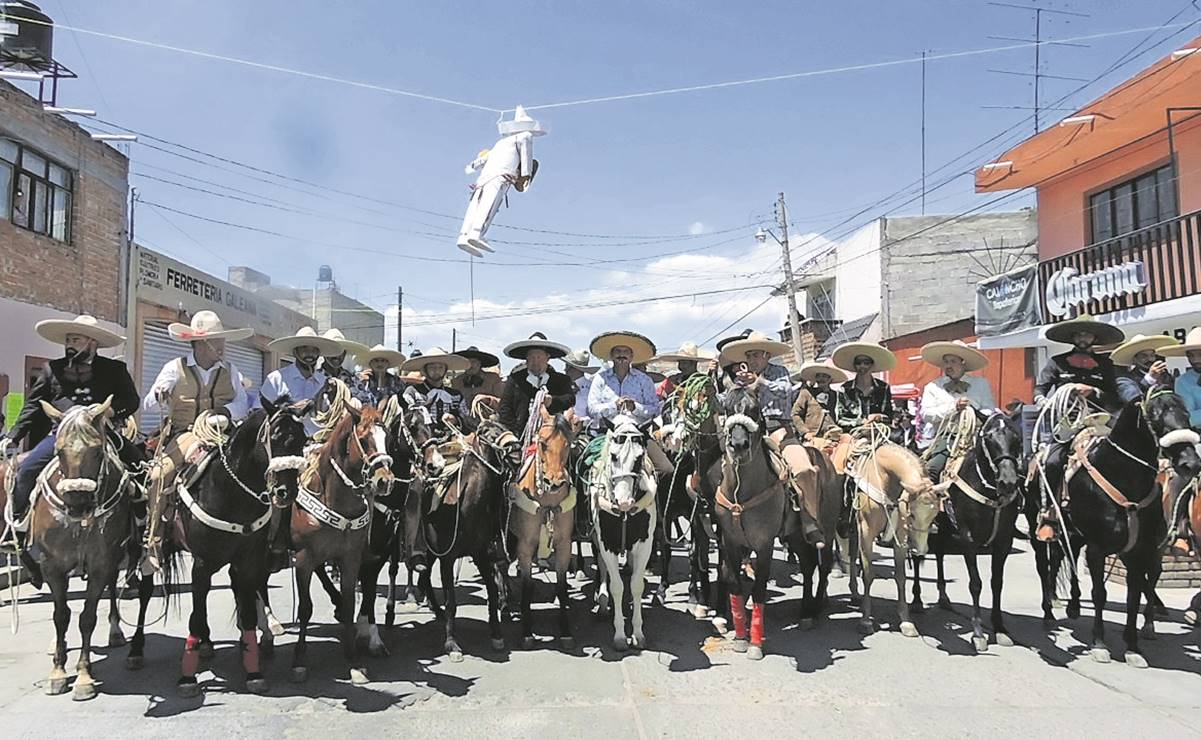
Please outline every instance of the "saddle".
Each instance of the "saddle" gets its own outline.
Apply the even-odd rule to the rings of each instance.
[[[428,512],[432,513],[443,504],[454,505],[458,503],[460,492],[457,486],[451,493],[452,483],[457,480],[463,464],[463,459],[466,452],[466,443],[473,443],[475,438],[473,434],[465,438],[455,437],[438,445],[438,451],[446,462],[441,475],[435,479],[427,479],[426,483],[431,494],[431,499]]]

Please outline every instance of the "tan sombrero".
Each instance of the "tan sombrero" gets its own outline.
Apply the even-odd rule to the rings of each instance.
[[[830,375],[832,382],[845,382],[850,377],[845,371],[826,362],[809,361],[804,363],[794,377],[804,382],[816,382],[816,375],[823,373]]]
[[[1085,332],[1092,333],[1095,337],[1095,346],[1114,345],[1119,344],[1125,340],[1124,332],[1118,327],[1097,320],[1087,314],[1082,314],[1078,317],[1054,325],[1047,328],[1044,333],[1045,338],[1052,341],[1065,344],[1072,344],[1072,335],[1078,332]]]
[[[1116,365],[1129,365],[1133,363],[1135,355],[1145,350],[1153,350],[1158,351],[1176,347],[1182,343],[1174,338],[1166,335],[1149,335],[1137,334],[1110,352],[1110,358]]]
[[[362,365],[368,365],[372,359],[386,359],[391,367],[397,367],[403,364],[406,360],[405,355],[397,350],[390,349],[381,344],[377,344],[363,353],[355,355]]]
[[[330,356],[340,354],[343,350],[342,346],[335,340],[318,335],[312,327],[303,326],[294,335],[275,339],[267,345],[269,350],[283,354],[292,355],[297,347],[304,346],[316,347],[321,356]]]
[[[172,339],[183,342],[187,342],[218,339],[232,341],[245,340],[254,334],[253,328],[225,329],[220,318],[215,312],[208,310],[202,310],[193,315],[189,324],[175,323],[169,324],[168,331]]]
[[[1184,342],[1175,346],[1167,347],[1162,350],[1161,354],[1166,357],[1184,357],[1188,351],[1201,351],[1201,326],[1194,326],[1188,333]]]
[[[360,358],[370,350],[368,346],[359,342],[347,339],[344,335],[342,331],[336,328],[331,328],[322,334],[323,338],[331,340],[337,343],[347,354]]]
[[[720,363],[723,367],[733,363],[745,362],[747,352],[759,350],[765,351],[770,358],[790,352],[791,347],[786,343],[772,339],[764,333],[755,331],[743,338],[731,341],[724,345],[720,354]]]
[[[634,332],[624,331],[604,332],[594,338],[590,344],[590,350],[593,355],[602,360],[608,360],[613,348],[619,346],[630,347],[633,353],[632,363],[643,363],[648,362],[656,355],[656,348],[653,342],[645,336]]]
[[[525,360],[528,352],[533,349],[540,349],[547,352],[550,358],[564,358],[570,353],[570,349],[565,345],[550,341],[542,332],[535,332],[528,339],[512,342],[504,348],[504,354],[509,357],[520,360]]]
[[[897,361],[895,356],[890,350],[876,343],[864,342],[848,342],[837,347],[830,358],[830,362],[837,367],[850,373],[854,373],[854,357],[861,355],[870,357],[875,361],[873,372],[887,371],[895,368]]]
[[[703,366],[708,364],[714,357],[714,353],[708,350],[700,349],[695,342],[684,342],[676,352],[672,352],[661,354],[655,357],[653,361],[660,362],[669,362],[694,361]]]
[[[400,365],[400,372],[416,371],[424,373],[427,364],[438,363],[445,364],[450,372],[461,372],[467,370],[470,366],[468,359],[456,354],[450,353],[439,347],[431,347],[420,355],[409,359]]]
[[[921,359],[927,363],[941,368],[943,364],[943,356],[948,355],[958,356],[963,360],[965,368],[968,372],[975,372],[988,366],[989,361],[986,355],[977,349],[959,340],[952,341],[937,341],[928,343],[921,348]]]
[[[592,356],[586,348],[580,348],[569,353],[562,358],[565,365],[572,367],[584,373],[595,373],[599,368],[599,366],[589,364]]]
[[[71,320],[57,319],[40,320],[35,326],[36,332],[46,340],[59,345],[65,344],[67,334],[75,334],[85,336],[95,340],[99,348],[108,348],[116,346],[124,342],[125,338],[100,326],[96,318],[90,315],[82,314]]]

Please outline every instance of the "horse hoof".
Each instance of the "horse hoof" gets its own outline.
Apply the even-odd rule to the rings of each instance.
[[[144,666],[144,657],[139,655],[140,656],[127,656],[125,664],[127,670],[132,671],[136,671],[141,670]]]
[[[764,659],[764,651],[760,645],[750,645],[747,649],[746,656],[748,660],[757,661]]]
[[[696,619],[706,619],[709,615],[709,609],[704,605],[700,604],[696,604],[691,607],[692,616]]]
[[[1015,643],[1012,637],[1008,633],[998,632],[995,635],[995,640],[997,645],[1003,647],[1013,647]]]
[[[875,631],[875,626],[872,620],[868,619],[861,619],[858,623],[858,629],[861,635],[872,635]]]
[[[126,645],[127,641],[122,632],[118,631],[110,633],[108,640],[108,647],[111,648],[121,647]]]
[[[199,657],[204,660],[209,660],[215,655],[215,647],[211,641],[204,641],[199,645],[198,650]]]
[[[47,695],[60,695],[66,692],[68,687],[67,685],[68,681],[65,676],[58,678],[51,678],[48,683],[46,691]]]
[[[1090,650],[1090,656],[1094,662],[1105,664],[1111,662],[1111,656],[1108,648],[1102,647],[1096,647],[1091,649]]]
[[[418,603],[414,600],[407,600],[401,604],[400,611],[403,613],[415,613],[418,611],[419,607]]]
[[[974,648],[978,654],[981,653],[985,653],[988,651],[989,643],[988,638],[984,636],[973,636],[972,641]]]
[[[308,671],[307,667],[301,666],[296,666],[291,669],[290,680],[294,683],[304,683],[308,677]]]
[[[799,627],[801,630],[808,631],[813,629],[815,625],[815,622],[813,618],[806,617],[801,619],[799,623]]]
[[[259,649],[260,657],[266,659],[272,658],[274,654],[274,641],[269,639],[259,639]]]
[[[1144,625],[1140,630],[1139,634],[1141,639],[1146,640],[1153,641],[1157,639],[1157,636],[1155,630],[1154,625],[1149,623]]]
[[[560,647],[565,650],[573,650],[575,647],[575,642],[574,637],[569,635],[567,636],[561,636],[559,639]]]
[[[630,647],[637,650],[644,649],[647,643],[645,636],[640,634],[634,634],[630,641]]]
[[[1144,669],[1148,667],[1148,663],[1145,657],[1139,653],[1131,652],[1126,652],[1124,658],[1126,663],[1129,667]]]
[[[596,600],[596,606],[598,614],[603,615],[608,611],[610,600],[608,594],[600,594]]]
[[[939,608],[945,611],[953,611],[953,607],[952,602],[946,596],[939,598],[938,605]]]
[[[712,619],[712,623],[714,627],[720,634],[724,634],[728,632],[728,621],[723,617],[717,616]]]
[[[525,650],[530,650],[534,648],[536,644],[536,639],[532,636],[525,636],[522,641],[522,648]]]
[[[497,651],[503,651],[505,648],[505,641],[501,638],[492,638],[491,641],[491,646],[492,650]]]
[[[369,683],[369,678],[365,668],[351,668],[349,672],[352,685],[365,685]]]
[[[613,639],[613,645],[614,649],[625,652],[629,647],[625,637],[619,637]]]
[[[246,688],[249,693],[263,695],[267,693],[269,688],[268,681],[264,678],[260,677],[246,680]]]
[[[912,622],[905,621],[900,623],[900,630],[903,636],[910,638],[914,638],[919,637],[920,633],[916,627]]]
[[[86,701],[95,698],[97,692],[95,683],[91,680],[85,681],[81,681],[77,680],[74,686],[72,697],[73,701]]]
[[[272,618],[268,621],[268,627],[269,631],[273,637],[282,637],[285,633],[285,629],[278,619]]]
[[[749,644],[746,638],[735,638],[731,643],[731,649],[737,653],[744,653],[748,652]]]
[[[1080,617],[1081,609],[1080,604],[1069,604],[1066,609],[1066,613],[1068,618],[1073,619],[1077,619]]]
[[[910,604],[910,612],[917,614],[922,614],[926,612],[926,607],[922,601],[914,599]]]
[[[198,698],[201,694],[201,688],[198,682],[194,679],[187,681],[182,681],[177,684],[177,695],[181,698]]]
[[[461,650],[457,649],[448,652],[448,658],[449,662],[454,663],[459,663],[463,661],[464,656]]]

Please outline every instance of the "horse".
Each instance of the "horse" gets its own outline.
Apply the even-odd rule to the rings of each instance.
[[[378,411],[371,407],[361,410],[347,404],[317,435],[327,436],[319,449],[310,453],[300,480],[300,490],[291,511],[291,526],[296,584],[299,592],[299,636],[293,652],[292,682],[307,681],[307,631],[313,608],[310,586],[314,571],[332,561],[342,575],[341,603],[336,615],[343,626],[342,643],[352,683],[359,685],[368,683],[366,665],[360,661],[353,618],[355,602],[354,576],[359,573],[374,510],[373,499],[376,494],[387,490],[393,481],[392,462],[387,453],[387,432]]]
[[[1194,478],[1191,484],[1193,489],[1189,510],[1190,543],[1194,553],[1201,555],[1201,480]],[[1185,619],[1187,623],[1195,627],[1201,622],[1201,590],[1191,600],[1190,605],[1185,613]]]
[[[1201,472],[1201,456],[1196,449],[1200,436],[1189,427],[1189,416],[1181,398],[1168,389],[1153,389],[1144,399],[1129,401],[1119,411],[1108,436],[1097,437],[1093,442],[1077,440],[1075,447],[1080,467],[1065,481],[1075,536],[1083,543],[1091,580],[1094,615],[1090,653],[1097,662],[1108,662],[1110,655],[1104,643],[1103,612],[1106,604],[1105,557],[1116,554],[1125,566],[1127,593],[1124,660],[1133,667],[1147,667],[1138,645],[1137,617],[1141,599],[1147,597],[1143,635],[1149,639],[1154,636],[1155,588],[1161,571],[1160,546],[1167,532],[1156,484],[1160,478],[1158,459],[1162,453],[1178,475],[1191,477]]]
[[[787,543],[791,551],[796,554],[803,585],[799,624],[802,629],[810,628],[823,611],[827,603],[829,575],[834,563],[833,547],[817,547],[804,537],[800,519],[804,515],[794,507],[789,507],[787,514],[788,520],[784,530],[791,533],[787,536]],[[819,448],[806,444],[806,451],[816,474],[818,510],[815,520],[823,543],[834,543],[836,539],[836,528],[845,502],[839,478],[828,455]]]
[[[720,565],[721,577],[728,591],[735,636],[732,646],[735,652],[745,652],[750,660],[763,659],[764,614],[774,546],[777,536],[782,534],[789,499],[784,482],[788,472],[779,472],[769,460],[758,397],[753,387],[736,387],[727,392],[723,407],[725,418],[721,428],[726,443],[722,461],[708,472],[716,480],[715,511],[722,554]],[[749,634],[749,644],[742,584],[742,564],[749,551],[755,554],[754,581],[750,594],[754,601]]]
[[[575,647],[570,628],[566,571],[570,561],[576,491],[571,484],[569,457],[573,434],[570,422],[561,414],[552,415],[539,403],[536,417],[531,413],[531,427],[534,431],[530,443],[531,448],[516,479],[509,487],[509,520],[507,529],[512,538],[518,561],[523,649],[531,649],[535,643],[531,606],[533,588],[532,569],[545,530],[548,543],[553,550],[553,565],[556,575],[556,595],[559,607],[558,626],[560,645],[567,650]]]
[[[984,417],[972,445],[953,476],[937,488],[946,490],[948,497],[944,503],[945,519],[940,513],[940,529],[936,538],[947,547],[958,546],[962,551],[969,574],[969,588],[973,602],[973,646],[979,652],[987,652],[989,642],[983,632],[980,605],[982,584],[976,557],[991,551],[992,627],[998,645],[1012,646],[1001,607],[1004,567],[1012,545],[1015,522],[1023,504],[1019,467],[1023,454],[1022,436],[1011,418],[1003,412]],[[938,560],[938,585],[941,603],[945,599],[944,552],[940,547],[936,552]],[[921,611],[919,560],[914,560],[914,611]],[[962,413],[978,413],[967,409]]]
[[[852,504],[857,513],[856,544],[863,575],[862,609],[859,627],[862,634],[871,634],[875,629],[872,607],[871,589],[874,578],[872,563],[873,546],[877,537],[886,533],[892,536],[894,559],[894,575],[897,586],[897,601],[901,633],[907,637],[916,637],[920,634],[910,618],[909,604],[905,598],[906,554],[924,555],[927,550],[930,527],[939,509],[940,501],[939,493],[925,475],[924,465],[915,453],[895,443],[885,442],[847,465],[848,477],[856,488]],[[852,553],[851,564],[854,569],[855,559]],[[849,576],[852,580],[856,577],[853,571]]]
[[[45,414],[57,424],[54,459],[40,478],[29,505],[27,543],[31,554],[38,563],[53,598],[56,636],[51,671],[45,693],[55,695],[67,692],[68,678],[64,669],[67,655],[66,634],[71,618],[68,583],[71,573],[79,568],[86,577],[86,595],[79,621],[82,642],[72,697],[77,701],[92,699],[97,692],[91,664],[92,637],[97,621],[98,603],[106,588],[114,588],[132,526],[131,508],[134,490],[130,474],[122,463],[107,432],[107,416],[112,404],[111,395],[103,403],[72,407],[64,413],[44,401],[40,404]]]
[[[613,645],[619,650],[644,647],[647,642],[643,631],[642,602],[646,569],[651,557],[657,517],[656,494],[658,489],[655,472],[646,454],[647,429],[641,428],[629,416],[619,415],[612,422],[605,420],[608,427],[604,447],[589,479],[595,550],[603,570],[602,589],[607,588],[611,594],[614,632]],[[624,614],[624,586],[619,557],[626,554],[630,570],[630,585],[632,608],[632,636],[627,644]]]
[[[500,616],[501,612],[502,571],[497,565],[504,560],[499,541],[501,514],[509,461],[500,441],[507,431],[496,421],[484,420],[475,433],[462,437],[463,452],[461,458],[434,476],[424,478],[420,485],[424,535],[430,555],[438,565],[444,594],[444,605],[438,605],[428,569],[422,576],[422,589],[429,595],[431,607],[437,617],[445,620],[446,632],[444,648],[451,662],[462,662],[463,654],[455,636],[457,601],[455,593],[455,566],[460,558],[470,556],[484,582],[487,594],[489,630],[492,650],[504,650]]]

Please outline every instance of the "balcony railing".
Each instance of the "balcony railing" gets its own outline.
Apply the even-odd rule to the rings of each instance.
[[[1116,237],[1040,263],[1039,268],[1040,281],[1044,292],[1043,317],[1048,323],[1067,319],[1080,313],[1100,314],[1129,309],[1201,293],[1201,210]],[[1071,302],[1070,310],[1060,316],[1052,312],[1047,298],[1053,276],[1068,268],[1074,271],[1075,288],[1088,291],[1089,297],[1082,304]],[[1145,278],[1145,288],[1133,289],[1121,278],[1109,276],[1119,272],[1111,268],[1131,267],[1133,263],[1142,263],[1138,274]]]

